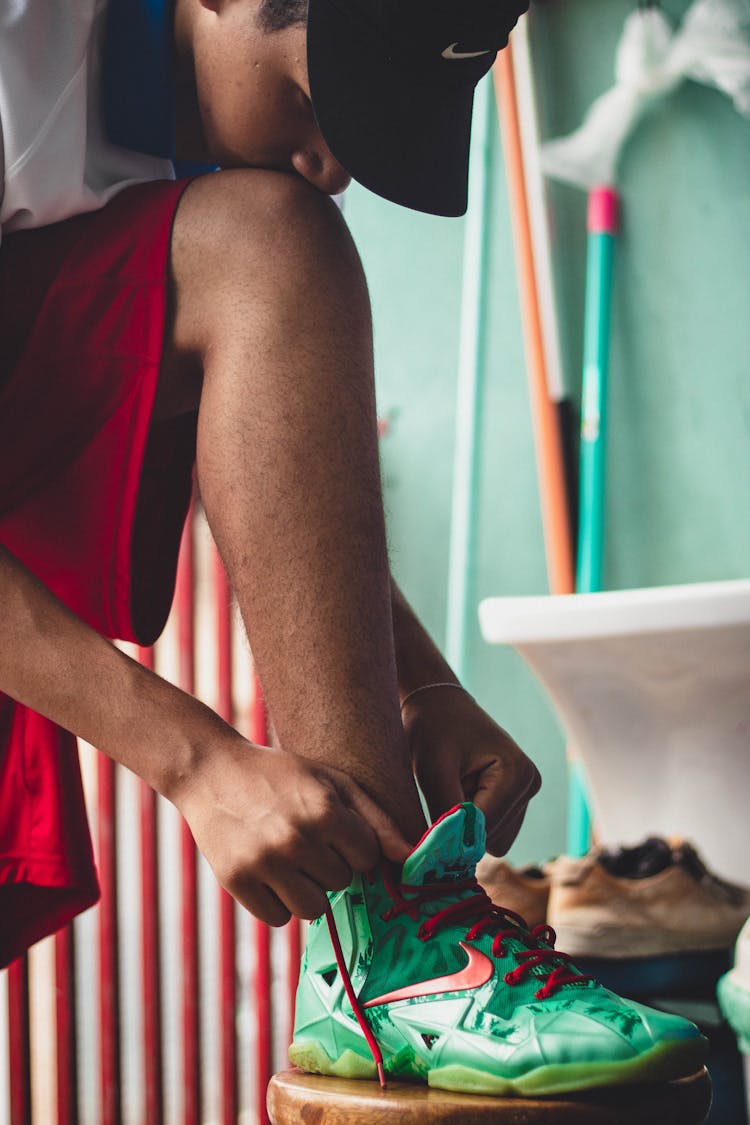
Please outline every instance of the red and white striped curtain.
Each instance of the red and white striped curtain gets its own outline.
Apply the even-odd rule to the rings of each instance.
[[[131,774],[88,746],[81,745],[82,770],[102,887],[101,903],[0,974],[0,1125],[200,1125],[262,1125],[266,1122],[265,1089],[272,1072],[286,1064],[300,955],[301,927],[295,918],[284,930],[271,931],[240,908],[217,884],[176,810]],[[148,666],[198,696],[255,742],[267,743],[265,712],[241,624],[232,605],[227,580],[200,509],[194,506],[183,537],[174,607],[165,633],[153,649],[129,650]]]

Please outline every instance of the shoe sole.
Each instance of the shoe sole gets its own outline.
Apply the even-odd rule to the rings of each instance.
[[[690,1076],[705,1065],[708,1043],[703,1037],[692,1040],[677,1040],[656,1046],[632,1059],[581,1064],[552,1064],[539,1067],[517,1078],[508,1079],[459,1064],[431,1069],[423,1059],[415,1059],[403,1072],[397,1065],[392,1069],[385,1060],[386,1074],[394,1079],[413,1081],[426,1081],[428,1086],[457,1092],[526,1097],[579,1091],[601,1087],[660,1083]],[[376,1078],[375,1063],[348,1049],[338,1059],[332,1060],[318,1040],[293,1043],[289,1051],[290,1062],[308,1072],[347,1078]]]
[[[556,935],[555,945],[575,959],[595,959],[620,960],[624,959],[727,952],[734,938],[707,932],[703,933],[692,929],[686,934],[678,932],[660,934],[652,929],[642,931],[592,922],[585,927],[566,923],[562,921],[555,923],[553,918],[552,924]]]

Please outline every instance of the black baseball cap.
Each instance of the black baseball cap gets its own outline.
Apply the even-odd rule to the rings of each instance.
[[[457,216],[466,212],[468,159],[474,87],[487,72],[521,14],[528,9],[528,0],[308,0],[308,69],[313,108],[323,137],[336,158],[357,181],[388,200],[436,215]]]

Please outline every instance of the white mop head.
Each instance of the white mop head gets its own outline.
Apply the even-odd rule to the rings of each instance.
[[[750,117],[750,0],[696,0],[686,15],[680,34],[676,38],[673,50],[673,65],[682,69],[685,76],[707,85],[713,85],[730,97],[736,108],[743,116]]]
[[[627,139],[650,107],[688,78],[717,87],[731,97],[739,112],[750,117],[750,0],[695,0],[676,34],[658,7],[636,10],[627,18],[616,54],[615,85],[593,103],[581,126],[570,135],[542,145],[542,165],[548,175],[588,190],[596,186],[616,184],[618,158]]]

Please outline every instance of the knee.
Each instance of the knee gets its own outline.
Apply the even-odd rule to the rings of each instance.
[[[361,264],[341,214],[333,201],[299,177],[281,173],[251,169],[227,171],[201,177],[188,187],[176,215],[171,245],[171,262],[178,314],[181,305],[190,309],[189,318],[195,325],[217,304],[252,302],[256,306],[281,299],[287,305],[313,291],[318,299],[336,289],[366,296]]]

